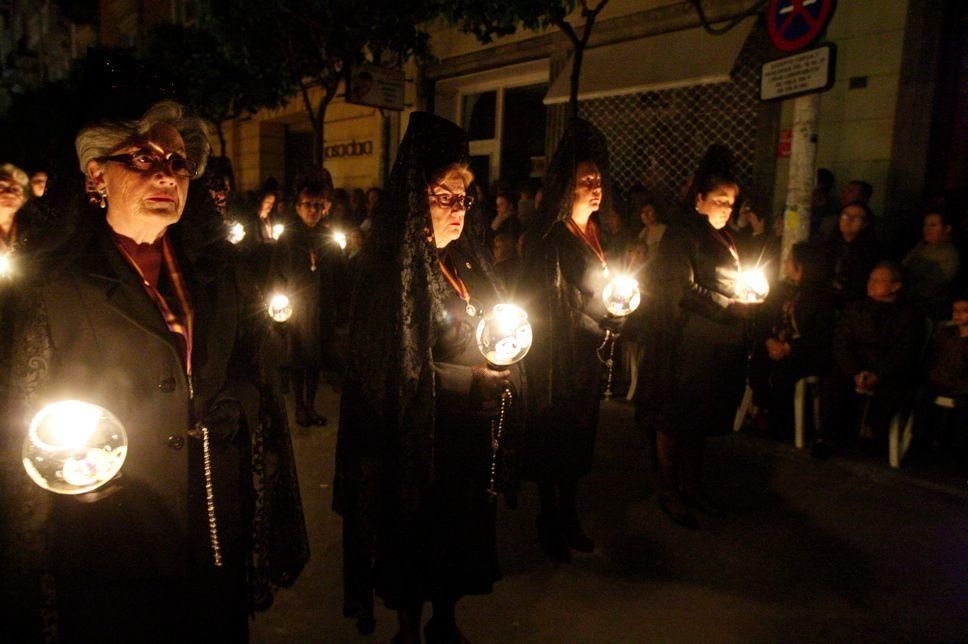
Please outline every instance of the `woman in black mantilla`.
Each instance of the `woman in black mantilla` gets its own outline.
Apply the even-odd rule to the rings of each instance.
[[[739,183],[732,173],[730,153],[716,145],[708,151],[694,179],[692,211],[684,214],[682,220],[667,230],[653,268],[651,288],[656,315],[650,344],[654,349],[648,372],[639,376],[644,384],[637,397],[637,417],[647,428],[656,430],[661,509],[680,525],[695,529],[699,523],[691,511],[697,509],[712,517],[722,512],[704,493],[702,481],[703,454],[706,436],[729,433],[744,388],[746,361],[744,323],[755,307],[736,298],[736,283],[740,270],[740,257],[732,237],[725,228],[739,193]]]
[[[491,493],[491,421],[505,385],[519,391],[519,369],[497,371],[487,368],[474,338],[479,312],[498,303],[500,295],[483,240],[482,227],[466,193],[470,180],[466,134],[456,125],[427,113],[413,114],[390,178],[387,201],[373,222],[372,236],[363,254],[351,312],[350,352],[341,410],[334,507],[344,518],[344,551],[345,614],[362,614],[370,607],[370,583],[390,608],[398,611],[400,630],[395,641],[418,642],[422,604],[431,601],[435,612],[424,631],[429,642],[463,641],[454,617],[455,604],[463,595],[488,593],[499,576],[495,546],[495,503]],[[500,455],[505,462],[509,435],[515,422],[507,417]],[[370,568],[370,553],[358,546],[375,534],[375,564]]]
[[[327,221],[333,198],[332,180],[327,170],[319,168],[298,179],[296,187],[296,220],[290,223],[273,249],[271,275],[271,281],[276,291],[287,294],[293,306],[293,313],[286,325],[289,345],[288,364],[292,381],[296,421],[301,426],[326,425],[327,419],[315,411],[314,403],[321,370],[327,368],[337,373],[342,370],[335,346],[336,328],[342,323],[345,309],[343,294],[345,290],[344,257]]]
[[[607,184],[607,151],[603,135],[589,123],[578,118],[571,123],[557,149],[546,177],[545,198],[536,219],[532,246],[527,251],[524,282],[530,297],[527,303],[534,328],[534,345],[526,360],[529,377],[529,428],[525,459],[525,477],[538,482],[541,499],[537,533],[542,546],[548,555],[560,561],[570,560],[570,549],[592,552],[595,543],[583,532],[576,509],[577,483],[591,469],[599,408],[602,365],[595,353],[609,331],[618,332],[623,321],[609,316],[600,295],[609,278],[596,219],[591,216],[600,209]]]

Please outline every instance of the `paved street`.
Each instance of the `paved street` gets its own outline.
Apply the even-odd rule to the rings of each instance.
[[[604,404],[596,463],[580,494],[586,530],[599,544],[595,554],[576,556],[572,564],[553,564],[544,558],[533,539],[537,500],[534,488],[527,488],[516,511],[500,507],[499,538],[504,577],[491,596],[465,598],[458,606],[458,620],[471,642],[899,641],[964,640],[968,634],[968,498],[963,487],[923,483],[878,463],[839,459],[815,463],[806,452],[755,437],[736,435],[710,443],[708,475],[711,488],[734,509],[724,520],[705,520],[697,533],[674,526],[656,507],[654,488],[645,468],[646,451],[642,434],[632,426],[632,408],[622,403]],[[328,428],[294,431],[303,497],[312,545],[312,560],[294,587],[279,594],[272,610],[257,617],[252,635],[258,642],[387,642],[396,631],[395,615],[378,608],[376,633],[366,639],[356,633],[353,621],[341,617],[340,520],[330,509],[337,412],[335,396],[324,387],[318,407],[331,419]]]

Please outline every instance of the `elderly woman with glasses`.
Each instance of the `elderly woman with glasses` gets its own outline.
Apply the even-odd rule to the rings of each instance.
[[[271,294],[284,293],[292,305],[292,316],[286,323],[288,346],[288,363],[295,403],[296,421],[300,426],[326,425],[327,419],[315,411],[315,400],[321,370],[328,369],[337,373],[342,371],[336,349],[336,330],[344,321],[345,299],[350,287],[345,277],[345,260],[342,247],[346,243],[329,224],[328,218],[333,199],[332,179],[326,169],[317,169],[304,174],[297,182],[295,208],[298,217],[287,228],[273,249],[270,273]]]
[[[372,630],[372,590],[398,613],[399,631],[394,642],[419,642],[422,606],[432,602],[433,616],[424,628],[425,642],[466,642],[456,623],[455,606],[464,595],[489,593],[498,576],[495,533],[496,504],[491,492],[502,488],[517,403],[512,404],[498,436],[497,407],[506,383],[520,393],[520,372],[515,366],[505,369],[489,368],[478,349],[474,334],[481,313],[499,302],[500,289],[484,241],[484,225],[467,192],[470,180],[467,134],[455,124],[428,113],[413,113],[392,170],[387,193],[361,257],[360,276],[354,289],[349,360],[340,416],[334,506],[344,519],[344,614],[357,616],[360,631]]]
[[[255,452],[269,442],[260,432],[255,360],[256,335],[246,319],[232,254],[218,232],[217,214],[201,199],[195,209],[186,210],[191,180],[204,169],[209,148],[203,123],[172,102],[154,105],[139,120],[99,123],[83,128],[75,140],[81,169],[93,182],[98,201],[41,276],[39,285],[29,294],[16,343],[15,371],[23,392],[23,422],[50,403],[71,399],[98,405],[112,412],[127,429],[127,456],[118,476],[95,491],[77,495],[52,494],[37,487],[24,502],[34,507],[19,528],[42,542],[39,566],[52,578],[57,603],[31,602],[52,609],[61,639],[130,641],[247,640],[247,587],[260,577],[250,567],[254,525],[261,517],[249,491],[264,493],[257,464],[270,456]]]

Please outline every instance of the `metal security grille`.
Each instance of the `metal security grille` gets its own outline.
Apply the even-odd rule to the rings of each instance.
[[[748,187],[753,177],[758,98],[758,64],[763,61],[761,40],[755,29],[744,46],[732,71],[732,81],[589,100],[581,102],[580,114],[602,130],[608,141],[612,184],[621,200],[632,186],[639,184],[653,191],[656,197],[671,204],[696,168],[701,157],[710,144],[727,145],[734,153],[740,180]]]

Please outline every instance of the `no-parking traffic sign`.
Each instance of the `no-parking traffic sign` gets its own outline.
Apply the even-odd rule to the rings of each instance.
[[[832,17],[834,10],[835,0],[771,0],[767,9],[767,28],[772,43],[777,49],[790,52],[799,50],[811,44],[821,35]]]

